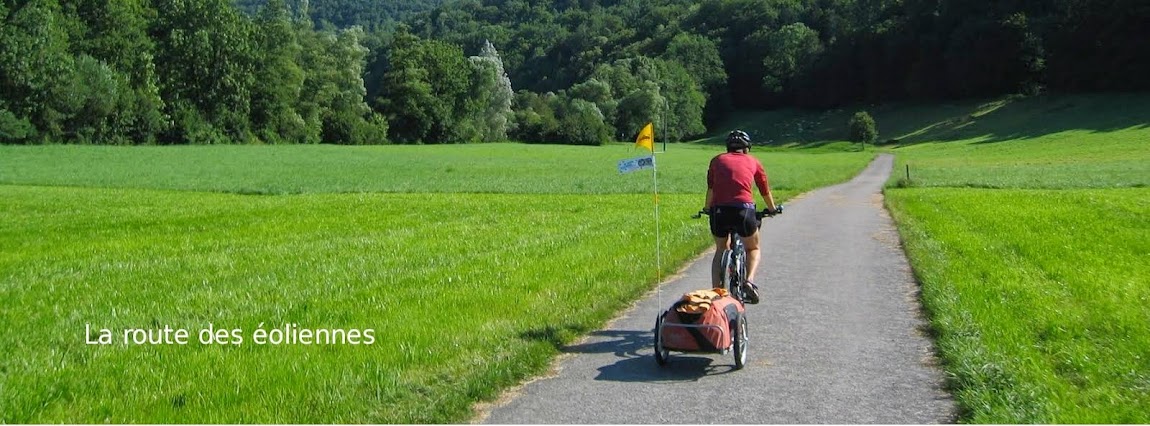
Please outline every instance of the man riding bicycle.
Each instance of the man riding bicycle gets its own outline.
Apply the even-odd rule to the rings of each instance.
[[[744,287],[749,303],[756,304],[760,301],[757,287],[752,281],[759,262],[760,252],[758,231],[761,223],[756,214],[756,207],[751,187],[755,185],[767,205],[767,212],[778,212],[763,165],[754,157],[749,154],[751,143],[749,135],[741,130],[734,130],[726,137],[727,152],[714,157],[710,163],[707,175],[706,211],[710,212],[710,228],[715,240],[716,251],[712,265],[712,277],[713,287],[722,287],[720,266],[723,252],[730,247],[730,235],[733,230],[742,240],[747,253],[747,277]]]

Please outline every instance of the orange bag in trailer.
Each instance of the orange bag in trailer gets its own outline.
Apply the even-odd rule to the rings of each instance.
[[[684,352],[724,352],[731,348],[732,339],[731,332],[735,324],[745,311],[744,305],[726,293],[725,289],[696,290],[686,294],[663,314],[663,325],[661,329],[661,342],[664,348]]]

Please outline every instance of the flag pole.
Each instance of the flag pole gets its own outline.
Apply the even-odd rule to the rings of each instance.
[[[652,162],[654,194],[655,229],[656,241],[656,271],[657,285],[661,283],[661,235],[660,226],[659,203],[659,197],[657,179],[657,163],[655,154],[652,152]]]
[[[650,153],[650,166],[652,172],[654,191],[654,202],[656,247],[656,280],[657,298],[661,301],[660,285],[662,280],[661,273],[661,236],[659,210],[656,155],[654,139],[655,139],[653,122],[648,122],[640,131],[636,139],[635,146],[647,149]],[[643,168],[642,159],[636,164],[630,164],[633,160],[625,161],[620,163],[620,171],[623,172],[637,168]]]
[[[659,305],[658,309],[662,310],[663,302],[661,291],[662,284],[661,269],[661,239],[658,184],[656,153],[652,150],[651,158],[652,160],[652,171],[654,195],[655,232],[656,240],[656,299]],[[652,134],[652,148],[654,145],[654,137]]]

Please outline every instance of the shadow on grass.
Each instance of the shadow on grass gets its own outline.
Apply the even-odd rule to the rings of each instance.
[[[883,141],[891,145],[906,146],[932,141],[949,142],[982,138],[976,144],[988,144],[1023,139],[1029,139],[1072,130],[1102,133],[1128,129],[1150,129],[1150,97],[1145,94],[1096,94],[1091,95],[1047,95],[1031,97],[1010,96],[986,102],[954,105],[936,112],[946,114],[915,123],[904,118],[894,118],[899,112],[896,108],[875,118],[881,124],[882,120],[901,124],[901,128],[896,127],[885,133],[894,137]]]
[[[580,343],[562,345],[563,334],[573,332],[577,327],[568,326],[560,328],[552,326],[523,333],[520,338],[547,342],[552,344],[563,353],[578,354],[611,354],[616,361],[598,368],[599,373],[594,380],[629,382],[669,382],[696,381],[707,376],[723,374],[735,371],[731,355],[725,355],[721,359],[729,359],[730,363],[715,362],[717,355],[672,353],[670,361],[665,365],[661,366],[656,363],[653,354],[653,332],[649,330],[600,330],[588,333]]]
[[[739,113],[715,128],[716,133],[696,143],[720,145],[727,130],[738,128],[748,131],[757,144],[805,149],[843,148],[835,144],[848,139],[847,124],[853,112],[866,110],[875,118],[879,133],[879,146],[886,147],[908,146],[927,142],[947,142],[982,139],[976,143],[984,144],[1039,137],[1064,131],[1077,130],[1100,133],[1128,129],[1150,129],[1150,93],[1101,93],[1097,94],[1057,94],[1026,97],[1014,95],[990,99],[900,103],[885,105],[858,105],[823,111],[791,109]]]

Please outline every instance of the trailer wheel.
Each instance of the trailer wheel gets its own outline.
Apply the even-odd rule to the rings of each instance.
[[[747,321],[745,315],[740,315],[738,319],[732,322],[731,333],[732,343],[735,362],[735,369],[741,369],[745,366],[747,358],[747,327]]]
[[[662,333],[664,317],[662,312],[657,319],[654,332],[655,333],[654,340],[655,361],[661,366],[666,365],[669,359],[669,353],[670,351],[663,346],[662,337]]]

